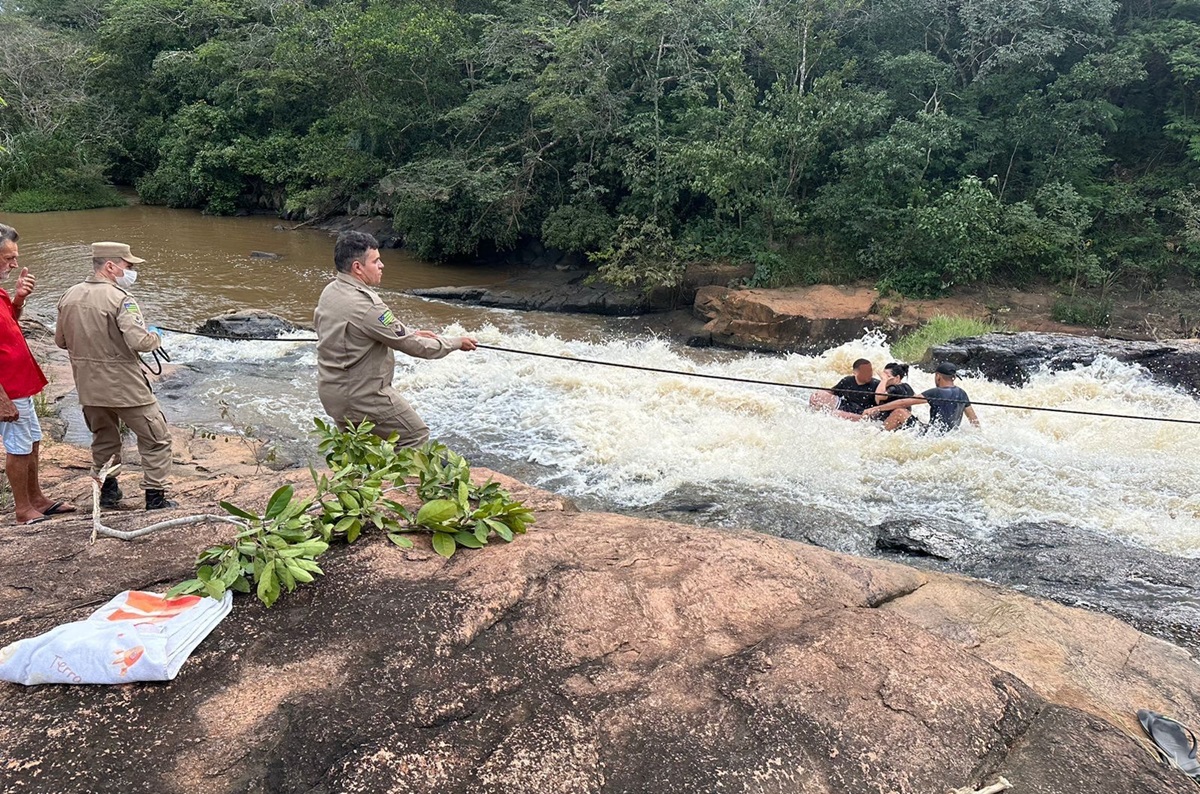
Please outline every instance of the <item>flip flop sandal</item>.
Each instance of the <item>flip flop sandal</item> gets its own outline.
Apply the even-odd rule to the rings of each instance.
[[[1190,729],[1173,719],[1149,710],[1138,710],[1137,715],[1143,729],[1156,746],[1161,756],[1172,765],[1191,778],[1200,780],[1200,761],[1197,757],[1197,738]]]
[[[58,501],[53,503],[50,507],[43,511],[43,515],[49,517],[49,516],[67,514],[77,512],[77,508],[63,509],[64,502]]]
[[[44,522],[50,520],[44,515],[37,518],[31,519],[21,523],[26,526],[32,525]]]

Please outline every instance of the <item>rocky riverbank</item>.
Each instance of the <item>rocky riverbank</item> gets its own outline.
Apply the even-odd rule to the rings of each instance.
[[[1094,791],[1140,794],[1176,791],[1184,779],[1155,763],[1137,733],[1134,711],[1147,707],[1200,723],[1200,668],[1186,652],[1106,616],[1060,606],[979,581],[846,555],[775,537],[581,511],[559,498],[481,469],[476,476],[497,478],[537,511],[537,528],[513,543],[442,559],[423,546],[405,553],[377,537],[329,553],[325,575],[268,610],[244,596],[171,684],[73,688],[0,686],[0,779],[6,792],[257,791],[383,792],[708,791],[945,792],[1006,777],[1023,794]],[[87,519],[67,516],[28,528],[0,524],[0,645],[79,617],[125,588],[161,588],[188,575],[197,550],[229,534],[217,527],[180,528],[131,542],[107,539],[89,545]],[[307,471],[258,472],[243,445],[176,431],[175,492],[184,505],[172,515],[210,511],[221,498],[257,506],[283,480],[305,488]],[[54,494],[87,502],[86,451],[50,443],[45,454],[45,482]],[[108,513],[111,526],[131,530],[149,519],[140,509]]]
[[[328,574],[267,609],[245,596],[170,684],[72,688],[0,686],[0,790],[18,792],[240,791],[383,792],[707,791],[944,792],[1009,779],[1021,794],[1096,791],[1145,794],[1178,790],[1184,779],[1155,763],[1137,732],[1135,709],[1150,708],[1200,724],[1200,668],[1188,652],[1102,614],[1074,609],[933,568],[978,562],[979,573],[1002,554],[956,529],[915,522],[872,528],[862,535],[824,512],[756,516],[764,534],[590,511],[495,473],[477,469],[477,477],[498,479],[538,513],[534,530],[514,542],[444,560],[424,546],[405,552],[374,536],[333,550],[323,563]],[[189,575],[197,551],[229,534],[218,526],[184,527],[130,542],[106,538],[89,545],[90,521],[80,514],[20,528],[6,515],[0,527],[0,646],[83,616],[123,588],[161,589]],[[263,470],[247,441],[176,428],[174,488],[182,507],[153,519],[213,511],[220,499],[257,507],[283,481],[311,488],[306,469]],[[1182,560],[1176,576],[1145,572],[1163,562],[1143,558],[1120,569],[1080,566],[1072,540],[1029,532],[1024,568],[1068,569],[1110,585],[1142,576],[1147,591],[1195,593],[1195,570]],[[42,475],[48,492],[84,505],[90,501],[87,450],[47,440]],[[35,328],[35,344],[54,381],[52,399],[72,388],[64,359]],[[854,552],[911,555],[924,569],[821,549],[798,538]],[[106,522],[118,529],[135,529],[151,520],[143,510],[109,511]]]

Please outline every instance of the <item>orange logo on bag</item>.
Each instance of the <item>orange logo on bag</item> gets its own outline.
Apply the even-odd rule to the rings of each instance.
[[[168,599],[156,594],[137,591],[132,591],[126,596],[125,603],[105,618],[110,621],[134,620],[140,623],[166,621],[186,611],[201,600],[201,596],[189,595]]]
[[[110,664],[118,667],[119,675],[123,677],[127,674],[129,670],[142,656],[144,652],[144,646],[137,646],[127,650],[116,650],[114,653],[117,658]]]

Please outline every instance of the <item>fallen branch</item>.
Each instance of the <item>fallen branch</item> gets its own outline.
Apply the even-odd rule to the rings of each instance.
[[[956,789],[950,794],[999,794],[1012,788],[1012,784],[1005,778],[1001,776],[996,783],[978,790],[968,787]]]
[[[101,524],[94,527],[94,534],[99,534],[124,540],[131,540],[156,531],[185,525],[209,522],[218,522],[234,524],[243,530],[249,528],[246,524],[231,517],[202,514],[172,519],[134,530],[124,531],[112,529]]]
[[[248,525],[244,522],[230,517],[202,514],[171,519],[153,524],[139,529],[126,531],[113,529],[103,524],[100,519],[100,494],[102,484],[107,477],[115,475],[121,466],[120,462],[114,465],[111,457],[99,474],[93,477],[92,533],[90,542],[94,543],[99,535],[125,540],[131,540],[164,529],[192,524],[211,522],[231,523],[242,529],[247,529]]]

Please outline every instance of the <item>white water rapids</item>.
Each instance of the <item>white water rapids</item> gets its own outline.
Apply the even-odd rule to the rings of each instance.
[[[1083,527],[1178,555],[1200,558],[1200,427],[977,407],[983,426],[940,436],[882,432],[871,423],[852,423],[807,410],[808,391],[701,380],[483,351],[430,362],[399,357],[396,384],[427,421],[434,436],[498,469],[509,461],[519,475],[551,490],[615,508],[637,508],[685,491],[747,506],[765,502],[777,509],[827,508],[869,524],[895,516],[936,516],[963,521],[983,535],[1014,522],[1057,522]],[[238,424],[262,424],[300,438],[322,412],[316,396],[314,346],[300,343],[230,342],[169,335],[167,341],[175,362],[196,369],[195,380],[175,400],[165,387],[163,403],[172,422],[221,425],[217,400],[228,401]],[[818,355],[773,356],[692,350],[651,337],[586,334],[584,340],[561,340],[506,313],[491,312],[489,325],[447,329],[450,334],[468,331],[484,343],[532,351],[789,383],[830,384],[849,372],[852,360],[866,356],[879,368],[892,358],[883,340],[869,336]],[[1200,404],[1184,393],[1151,382],[1137,367],[1104,360],[1076,371],[1038,374],[1020,390],[966,375],[959,382],[975,400],[1198,419]],[[911,382],[918,391],[932,386],[932,377],[913,368]]]

